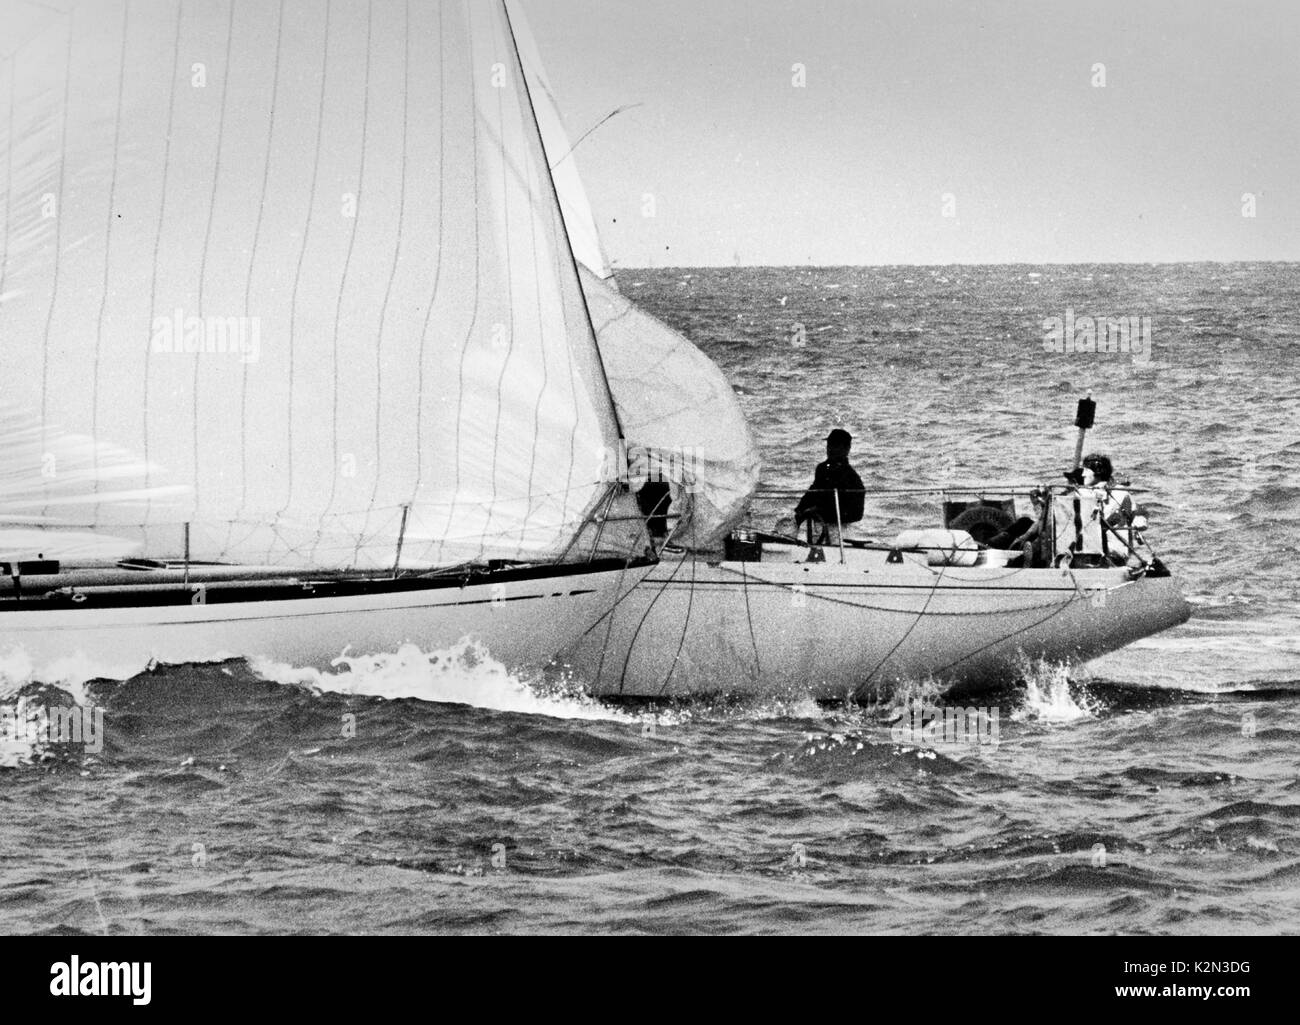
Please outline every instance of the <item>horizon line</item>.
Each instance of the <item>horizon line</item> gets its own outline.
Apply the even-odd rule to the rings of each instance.
[[[991,261],[931,263],[851,263],[803,264],[719,263],[648,265],[626,265],[610,264],[614,274],[625,271],[694,270],[755,269],[801,270],[916,268],[989,267],[1026,267],[1139,266],[1160,267],[1212,265],[1217,266],[1300,265],[1300,257],[1292,259],[1217,260],[1175,260],[1153,261],[1122,260],[1110,261]]]

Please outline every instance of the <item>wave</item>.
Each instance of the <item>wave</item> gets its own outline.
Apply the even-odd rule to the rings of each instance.
[[[1210,694],[1250,693],[1300,690],[1300,621],[1293,614],[1281,613],[1248,620],[1197,619],[1176,630],[1141,640],[1089,664],[1092,673],[1110,683]]]
[[[304,687],[318,692],[392,699],[411,698],[427,702],[459,704],[498,711],[548,716],[554,718],[638,722],[640,717],[588,698],[571,678],[547,680],[540,675],[530,680],[514,675],[479,642],[467,637],[449,648],[425,652],[413,644],[402,645],[396,652],[362,656],[344,654],[334,661],[337,672],[324,672],[308,667],[296,667],[266,659],[250,659],[249,666],[258,676],[271,682]]]
[[[1242,501],[1236,504],[1233,508],[1264,509],[1275,515],[1279,512],[1295,510],[1300,500],[1300,487],[1278,484],[1268,484],[1251,493]]]
[[[64,690],[80,705],[88,702],[86,684],[95,679],[123,679],[136,674],[142,667],[128,668],[98,664],[83,655],[71,655],[49,664],[37,675],[30,657],[24,649],[15,646],[0,655],[0,701],[15,696],[21,691],[34,684],[46,684]]]
[[[0,698],[0,768],[13,769],[51,760],[85,764],[85,757],[97,755],[104,749],[104,711],[89,702],[76,701],[57,687],[35,684],[25,686],[19,694]]]

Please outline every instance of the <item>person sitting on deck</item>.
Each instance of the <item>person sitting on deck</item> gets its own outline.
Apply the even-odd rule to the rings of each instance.
[[[987,543],[989,548],[1008,550],[1020,550],[1026,544],[1034,540],[1039,536],[1045,498],[1039,489],[1034,489],[1029,495],[1034,515],[1030,517],[1022,517],[989,539]]]
[[[813,483],[801,499],[795,511],[796,524],[808,522],[808,542],[814,545],[836,545],[840,543],[842,527],[859,521],[863,518],[864,488],[862,480],[848,462],[852,436],[842,428],[831,431],[826,440],[827,459],[816,467]]]
[[[1084,458],[1082,464],[1085,472],[1083,480],[1084,486],[1093,490],[1100,507],[1100,512],[1106,523],[1118,529],[1127,528],[1134,515],[1131,493],[1121,487],[1117,487],[1113,481],[1113,469],[1111,461],[1105,454],[1093,453]]]
[[[1129,529],[1135,517],[1132,495],[1123,487],[1114,483],[1112,461],[1104,454],[1092,453],[1082,461],[1083,475],[1079,496],[1085,504],[1087,522],[1084,526],[1082,551],[1089,553],[1101,553],[1114,563],[1120,561],[1129,554]]]
[[[1057,498],[1053,507],[1056,519],[1057,557],[1078,552],[1092,554],[1126,554],[1127,546],[1122,539],[1135,514],[1130,492],[1114,484],[1112,461],[1102,453],[1092,453],[1083,459],[1080,468],[1065,475],[1075,490]],[[989,547],[1015,550],[1038,538],[1042,523],[1043,505],[1039,493],[1031,495],[1035,510],[1034,518],[1022,518],[989,540]],[[1077,524],[1071,506],[1076,498],[1080,504]],[[1103,522],[1113,528],[1114,533],[1106,530]]]

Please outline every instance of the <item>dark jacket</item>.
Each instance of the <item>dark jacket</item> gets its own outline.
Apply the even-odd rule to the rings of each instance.
[[[796,522],[801,523],[815,512],[823,521],[833,526],[837,521],[835,492],[838,492],[840,524],[845,525],[857,522],[863,518],[864,486],[860,477],[847,461],[837,461],[825,460],[817,466],[813,483],[796,508]]]

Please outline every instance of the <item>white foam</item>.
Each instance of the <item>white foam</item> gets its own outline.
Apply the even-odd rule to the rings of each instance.
[[[89,742],[97,735],[102,746],[87,748],[94,754],[102,749],[103,726],[102,711],[93,719],[96,734],[85,734],[81,724],[72,727],[72,734],[63,732],[70,726],[67,720],[50,716],[50,707],[41,700],[20,696],[11,703],[7,698],[0,701],[0,768],[17,768],[44,759],[51,745],[72,742],[76,743]],[[78,701],[78,707],[72,710],[89,716],[93,714],[91,703]]]
[[[582,694],[578,687],[561,683],[558,694],[554,685],[540,679],[531,682],[513,675],[478,642],[467,638],[448,648],[425,652],[412,643],[401,646],[396,652],[367,656],[342,656],[334,662],[336,672],[322,672],[313,668],[295,667],[265,659],[250,660],[250,667],[262,678],[282,684],[308,687],[318,692],[369,696],[389,699],[410,698],[431,702],[461,704],[486,709],[548,716],[553,718],[637,722],[640,718],[602,704]]]
[[[89,704],[84,684],[93,679],[127,679],[148,667],[107,666],[95,663],[83,655],[71,655],[52,661],[37,670],[27,652],[20,647],[13,647],[0,653],[0,699],[16,695],[22,688],[35,683],[39,683],[57,687],[69,693],[79,705]]]
[[[746,695],[735,701],[727,700],[696,699],[684,705],[656,714],[659,724],[680,725],[694,719],[712,722],[724,721],[759,722],[788,719],[798,719],[837,722],[857,714],[842,708],[837,709],[824,707],[808,694],[804,693],[785,696],[772,694],[764,695]]]
[[[12,738],[0,736],[0,768],[12,769],[31,764],[39,750],[37,742],[19,738]]]
[[[50,732],[48,711],[41,705],[29,706],[20,698],[12,707],[6,702],[0,709],[0,767],[13,768],[33,764],[47,749]]]
[[[1080,671],[1075,666],[1046,660],[1026,660],[1018,669],[1025,682],[1025,690],[1022,704],[1011,714],[1014,720],[1033,720],[1045,722],[1066,723],[1094,717],[1093,711],[1077,701],[1070,691],[1071,674]]]
[[[15,728],[19,725],[8,719],[12,711],[7,707],[0,707],[0,768],[16,768],[20,766],[31,764],[42,748],[38,740],[24,729]]]
[[[922,679],[906,679],[897,681],[890,692],[887,704],[888,715],[892,718],[908,714],[910,708],[917,703],[937,706],[943,704],[947,685],[935,681],[933,677],[926,677]]]

